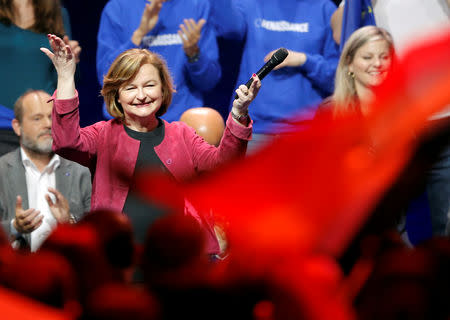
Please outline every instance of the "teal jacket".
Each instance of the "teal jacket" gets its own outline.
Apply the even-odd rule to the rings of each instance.
[[[0,68],[1,72],[0,81],[0,128],[7,129],[11,129],[11,121],[14,117],[13,112],[13,107],[16,99],[29,89],[43,90],[51,95],[56,88],[57,79],[56,72],[51,62],[46,55],[39,50],[42,46],[49,48],[49,43],[46,34],[42,34],[27,30],[22,29],[12,24],[8,26],[4,24],[0,23]],[[71,30],[68,13],[66,9],[62,7],[62,13],[65,32],[71,39]]]

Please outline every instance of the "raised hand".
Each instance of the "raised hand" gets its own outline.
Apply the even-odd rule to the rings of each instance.
[[[252,74],[253,81],[249,88],[244,85],[240,85],[236,92],[238,98],[233,101],[232,112],[236,115],[244,115],[248,113],[248,108],[250,103],[254,100],[258,93],[261,86],[261,82],[259,78],[256,74]]]
[[[188,57],[192,57],[199,52],[198,43],[200,39],[202,29],[207,20],[201,19],[197,22],[192,19],[184,19],[184,24],[180,24],[180,30],[177,32],[182,40],[183,45],[183,49]]]
[[[304,53],[295,51],[288,50],[288,54],[284,61],[279,64],[272,69],[275,70],[285,67],[298,67],[303,65],[306,61],[306,56]],[[265,56],[264,61],[265,62],[267,62],[278,49],[270,52]]]
[[[63,38],[64,43],[67,45],[69,45],[75,58],[75,62],[78,63],[80,62],[80,56],[82,48],[81,47],[79,44],[79,42],[75,40],[70,40],[68,36],[66,34]]]
[[[17,196],[16,200],[15,217],[13,225],[16,230],[20,233],[24,234],[25,233],[29,233],[33,231],[39,227],[42,223],[43,219],[43,215],[40,215],[40,211],[32,208],[25,210],[23,209],[21,196]]]
[[[57,91],[56,97],[59,99],[69,99],[75,97],[75,85],[74,76],[76,68],[76,58],[72,51],[71,46],[67,44],[60,38],[55,35],[49,34],[48,37],[52,51],[46,48],[40,48],[41,51],[45,53],[52,62],[55,67],[58,76]]]
[[[48,191],[54,195],[55,201],[52,200],[49,194],[46,194],[45,198],[46,198],[48,204],[51,212],[59,224],[60,223],[69,223],[70,219],[70,211],[69,204],[66,198],[57,190],[53,188],[48,188]]]
[[[131,41],[136,45],[140,45],[142,39],[147,33],[153,29],[158,21],[160,11],[162,7],[162,3],[167,0],[146,0],[149,2],[145,4],[145,8],[142,15],[140,24],[133,34]]]
[[[75,57],[70,46],[71,45],[66,44],[62,39],[53,34],[49,34],[48,37],[50,45],[52,51],[46,48],[40,48],[40,50],[46,54],[53,63],[57,72],[58,77],[68,78],[73,77],[76,68],[76,64]]]

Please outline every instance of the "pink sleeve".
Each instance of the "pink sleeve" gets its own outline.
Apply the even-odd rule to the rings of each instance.
[[[65,158],[79,163],[90,168],[92,160],[96,154],[97,150],[98,136],[99,131],[105,122],[100,122],[81,129],[79,123],[80,120],[78,104],[79,105],[78,91],[72,99],[55,99],[56,91],[51,99],[55,102],[52,114],[52,126],[53,148],[54,151]]]
[[[193,133],[192,141],[193,151],[193,161],[197,171],[202,171],[214,169],[214,168],[223,163],[236,158],[244,156],[247,148],[247,142],[251,139],[252,131],[252,120],[247,127],[241,125],[235,122],[229,114],[226,125],[220,144],[217,148],[208,144],[199,136]]]

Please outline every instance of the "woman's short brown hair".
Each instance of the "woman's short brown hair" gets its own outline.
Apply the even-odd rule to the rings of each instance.
[[[123,109],[118,100],[119,92],[120,88],[133,80],[136,75],[144,64],[151,64],[157,69],[161,80],[163,98],[161,107],[156,114],[157,117],[162,116],[167,110],[172,100],[172,94],[175,92],[172,78],[170,74],[166,63],[162,57],[157,54],[146,49],[129,49],[122,53],[115,59],[104,78],[103,85],[101,93],[104,98],[107,110],[110,115],[114,117],[123,119],[124,115]]]

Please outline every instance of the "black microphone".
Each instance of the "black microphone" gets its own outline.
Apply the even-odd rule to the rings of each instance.
[[[284,48],[279,48],[281,49],[278,49],[260,70],[256,73],[258,76],[261,81],[274,67],[278,65],[282,62],[284,61],[288,54],[288,50]],[[250,79],[245,85],[249,88],[253,82],[253,78],[250,78]],[[234,99],[238,99],[238,95],[236,94]]]

